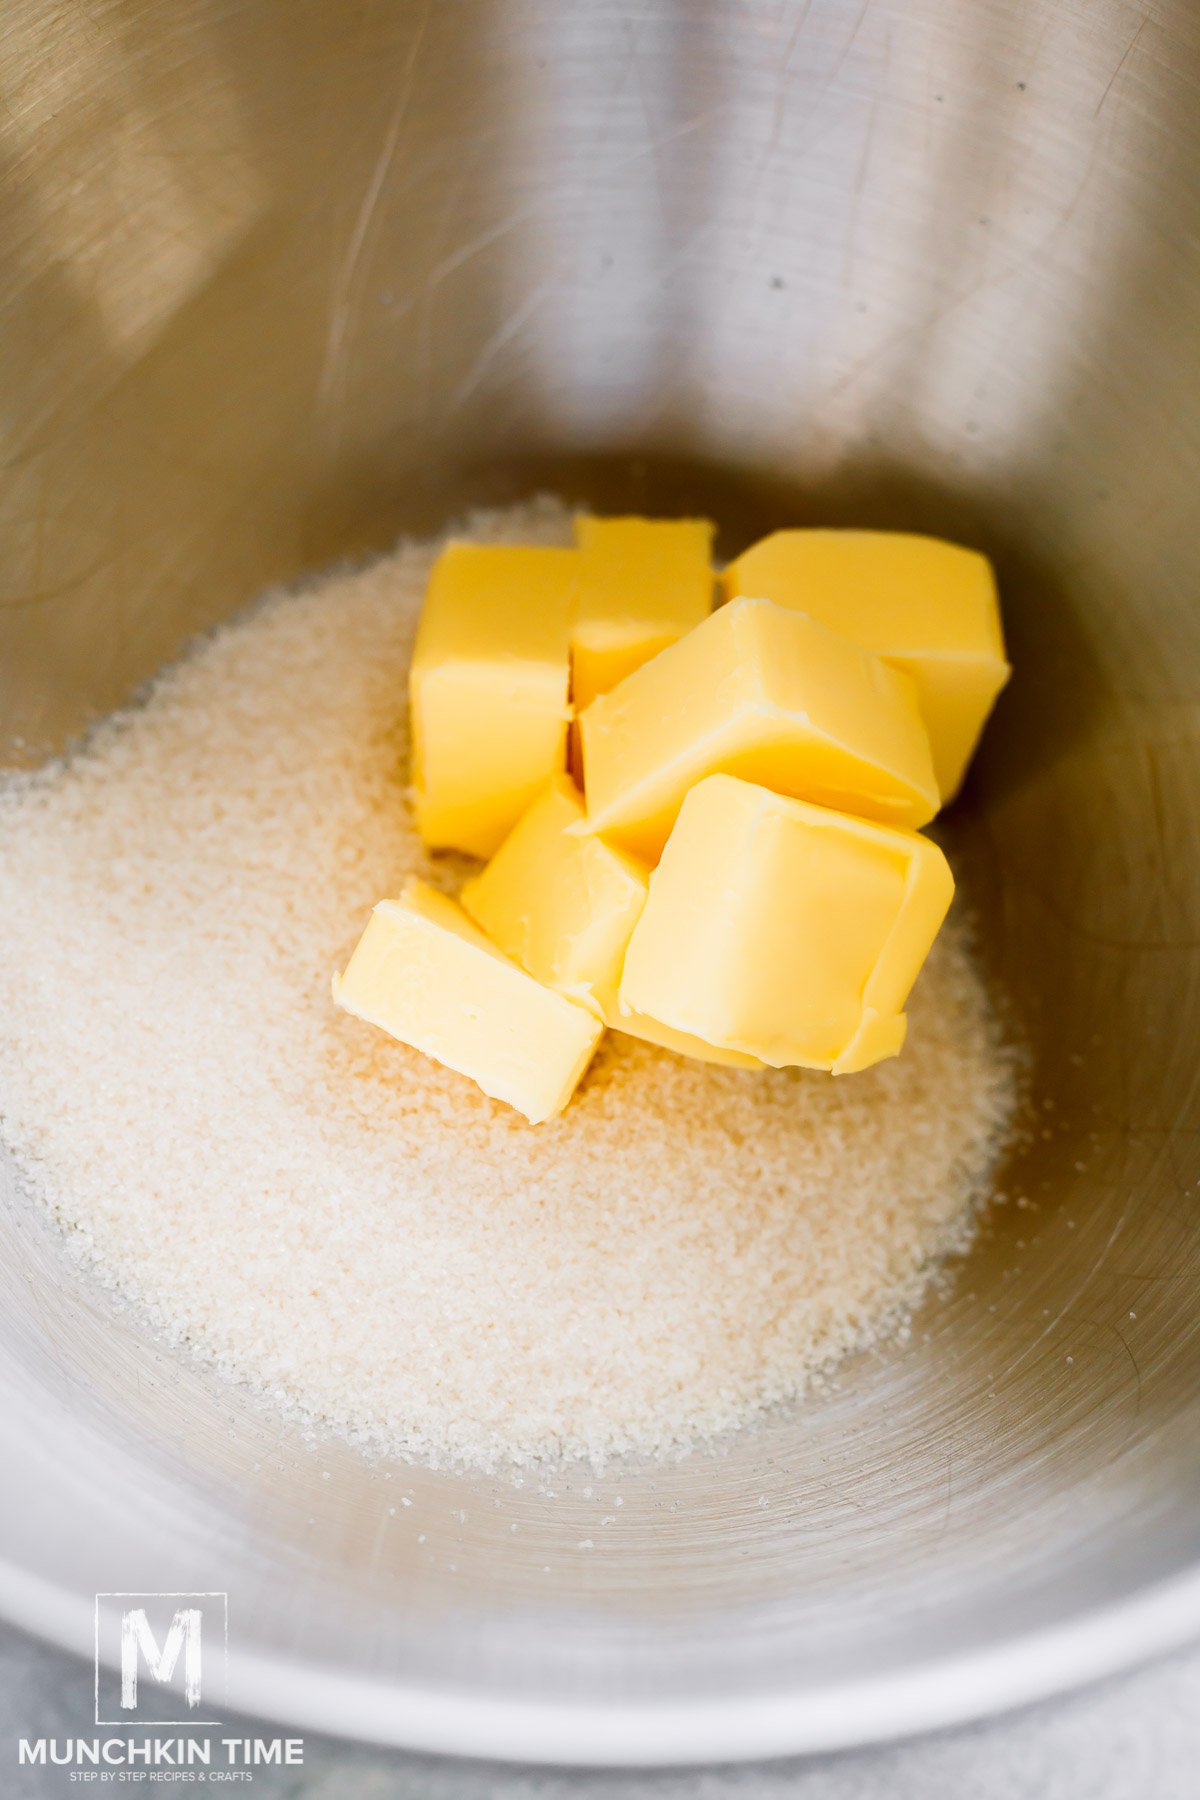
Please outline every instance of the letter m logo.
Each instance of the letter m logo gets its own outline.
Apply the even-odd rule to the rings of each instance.
[[[161,1650],[156,1641],[143,1606],[123,1611],[121,1638],[121,1708],[136,1713],[138,1702],[138,1661],[144,1658],[148,1671],[156,1682],[165,1685],[170,1683],[183,1649],[184,1658],[184,1696],[187,1707],[194,1710],[201,1702],[202,1656],[202,1611],[194,1606],[175,1610]]]
[[[197,1716],[224,1697],[227,1632],[227,1597],[224,1593],[186,1594],[101,1593],[96,1596],[96,1724],[142,1722],[169,1724],[221,1722],[217,1718]],[[163,1716],[179,1714],[185,1708],[187,1717]]]

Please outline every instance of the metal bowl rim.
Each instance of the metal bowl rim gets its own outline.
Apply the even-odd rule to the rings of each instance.
[[[1067,1623],[1013,1636],[965,1657],[921,1660],[903,1674],[838,1684],[816,1692],[780,1691],[748,1699],[714,1700],[708,1695],[655,1706],[601,1702],[592,1705],[491,1699],[344,1674],[333,1668],[274,1655],[229,1651],[229,1703],[236,1711],[335,1736],[400,1750],[518,1763],[584,1767],[679,1767],[845,1751],[964,1725],[1061,1695],[1132,1667],[1200,1636],[1200,1562],[1119,1602],[1083,1611]],[[95,1657],[93,1610],[76,1596],[0,1558],[0,1618],[84,1660]]]

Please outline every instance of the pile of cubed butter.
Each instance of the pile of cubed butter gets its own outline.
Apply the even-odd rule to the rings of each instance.
[[[705,521],[579,517],[574,549],[450,543],[433,568],[410,669],[413,779],[418,824],[425,843],[483,859],[456,901],[417,878],[377,907],[333,994],[341,1006],[474,1081],[536,1124],[564,1109],[607,1028],[698,1058],[748,1068],[794,1065],[844,1074],[897,1054],[905,1038],[905,1001],[949,906],[954,884],[942,851],[918,831],[956,793],[989,711],[1008,675],[992,568],[981,554],[928,537],[871,531],[783,530],[763,539],[714,578],[711,526]]]

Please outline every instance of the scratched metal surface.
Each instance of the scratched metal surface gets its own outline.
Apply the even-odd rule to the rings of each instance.
[[[80,1645],[95,1588],[230,1589],[238,1702],[398,1741],[431,1742],[412,1696],[463,1702],[502,1751],[504,1707],[589,1705],[579,1756],[620,1755],[628,1708],[698,1700],[697,1728],[763,1693],[794,1703],[792,1742],[819,1741],[822,1699],[865,1681],[876,1698],[958,1661],[1088,1617],[1120,1660],[1119,1605],[1200,1565],[1200,1107],[1200,603],[1196,593],[1199,451],[1200,18],[1189,4],[730,0],[445,0],[439,5],[298,0],[13,0],[1,23],[0,729],[7,759],[34,762],[122,698],[190,636],[275,579],[442,521],[469,502],[550,486],[595,503],[714,510],[730,550],[781,519],[908,525],[964,537],[997,557],[1017,672],[955,826],[995,969],[1034,1054],[1035,1136],[1002,1176],[1011,1203],[903,1348],[852,1370],[839,1392],[710,1459],[523,1488],[364,1466],[349,1448],[306,1444],[246,1399],[175,1363],[77,1276],[9,1171],[0,1184],[0,1606],[33,1627]],[[832,1732],[847,1739],[905,1723],[885,1708]],[[1032,1678],[1048,1689],[1088,1664],[1066,1651]],[[328,1671],[320,1708],[300,1675]]]

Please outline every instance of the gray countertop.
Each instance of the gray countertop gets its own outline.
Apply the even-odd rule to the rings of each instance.
[[[303,1768],[257,1772],[252,1787],[265,1800],[552,1800],[1028,1800],[1196,1800],[1200,1792],[1200,1652],[1198,1648],[1079,1695],[990,1724],[870,1752],[733,1769],[647,1774],[571,1774],[437,1760],[351,1746],[315,1735],[306,1736]],[[7,1800],[39,1800],[87,1791],[64,1770],[18,1768],[17,1738],[92,1735],[92,1668],[0,1626],[0,1712],[3,1720],[0,1791]],[[262,1726],[262,1735],[277,1736],[276,1727]]]

